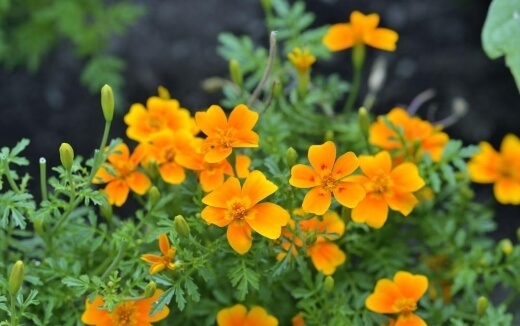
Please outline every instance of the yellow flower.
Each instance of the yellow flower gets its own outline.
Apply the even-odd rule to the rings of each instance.
[[[152,308],[152,304],[157,301],[159,297],[163,292],[162,290],[158,289],[152,297],[140,300],[130,301],[123,302],[116,306],[112,312],[101,308],[104,304],[102,297],[98,295],[93,302],[89,302],[88,297],[85,303],[86,307],[85,311],[82,315],[81,320],[85,325],[104,326],[131,326],[129,325],[151,326],[151,322],[156,322],[165,319],[169,313],[169,308],[166,306],[161,310],[152,316],[149,315]]]
[[[494,183],[494,193],[496,200],[502,204],[512,204],[516,205],[520,204],[520,141],[518,137],[512,134],[507,134],[502,141],[499,153],[487,142],[482,142],[479,144],[481,151],[473,156],[468,164],[468,168],[471,180],[477,183]]]
[[[273,316],[269,315],[265,309],[259,306],[255,306],[250,309],[252,310],[247,311],[246,307],[240,304],[237,304],[232,307],[223,309],[218,312],[217,317],[217,325],[220,326],[278,326],[278,320]]]
[[[305,212],[322,215],[328,210],[331,204],[332,194],[340,204],[349,208],[355,207],[365,196],[365,191],[362,186],[356,183],[344,180],[359,167],[357,156],[352,152],[348,152],[342,155],[336,160],[336,148],[334,142],[328,141],[321,145],[311,145],[308,152],[308,157],[311,167],[301,164],[294,165],[291,170],[291,177],[289,182],[292,186],[300,188],[312,188],[304,198],[302,206]]]
[[[151,181],[145,174],[137,170],[138,166],[144,155],[144,151],[137,149],[130,155],[127,144],[121,143],[116,147],[114,152],[108,156],[108,163],[100,167],[93,180],[93,184],[99,184],[108,183],[104,190],[108,197],[108,202],[112,205],[121,206],[126,202],[130,189],[139,195],[143,195],[151,186]]]
[[[303,73],[307,72],[312,65],[316,60],[316,57],[312,55],[308,49],[303,50],[297,47],[292,50],[293,51],[288,54],[288,58],[292,63],[296,69],[299,73]]]
[[[290,218],[288,211],[273,203],[258,203],[275,192],[278,188],[275,184],[267,180],[265,176],[259,171],[252,171],[247,177],[242,188],[238,179],[234,177],[229,177],[224,184],[203,198],[202,202],[207,205],[201,212],[201,217],[209,224],[214,224],[220,227],[227,226],[227,238],[230,245],[237,253],[244,254],[248,252],[252,244],[252,230],[270,239],[277,239],[281,233],[281,227],[287,224]]]
[[[397,319],[393,325],[396,326],[427,326],[426,322],[420,317],[413,312],[417,309],[417,301],[424,295],[428,288],[428,279],[422,275],[414,275],[405,271],[399,271],[394,276],[393,280],[387,279],[382,279],[377,282],[374,292],[367,297],[365,304],[368,309],[374,312],[384,314],[399,314]]]
[[[222,108],[216,105],[212,105],[206,112],[197,112],[195,116],[196,123],[203,133],[207,136],[202,145],[201,151],[205,154],[204,159],[206,162],[213,163],[219,162],[227,158],[232,153],[232,148],[253,147],[258,147],[259,137],[252,129],[258,120],[258,113],[251,110],[244,104],[240,104],[235,107],[231,113],[228,120]]]
[[[158,240],[160,249],[162,256],[151,254],[145,254],[141,256],[141,259],[151,264],[152,264],[149,270],[149,274],[155,274],[167,268],[174,271],[174,261],[176,254],[176,250],[174,247],[170,247],[170,243],[166,234],[160,234]]]
[[[327,46],[330,51],[337,51],[349,48],[359,44],[365,44],[382,50],[395,51],[398,38],[398,34],[392,30],[384,28],[377,28],[379,21],[379,15],[375,14],[365,15],[358,11],[353,11],[350,17],[350,23],[341,23],[332,25],[323,39],[323,43]]]
[[[361,169],[364,175],[357,175],[350,178],[350,180],[358,182],[363,185],[366,191],[366,196],[352,211],[352,220],[359,223],[365,223],[374,228],[379,228],[383,226],[387,219],[388,215],[388,209],[396,210],[406,216],[411,212],[418,201],[413,192],[418,190],[424,186],[424,181],[420,176],[416,165],[407,161],[393,168],[390,154],[384,150],[374,156],[360,155],[359,160]]]

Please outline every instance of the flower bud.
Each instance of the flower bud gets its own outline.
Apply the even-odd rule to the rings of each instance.
[[[370,118],[367,108],[361,107],[358,112],[358,123],[361,131],[364,137],[368,139],[369,134]]]
[[[113,118],[114,112],[114,95],[112,90],[110,86],[105,84],[101,89],[101,104],[103,112],[104,117],[107,122],[111,122]]]
[[[316,233],[313,232],[308,234],[305,240],[306,245],[309,246],[313,245],[317,240],[317,236]]]
[[[41,237],[43,236],[44,232],[44,218],[40,216],[40,217],[35,218],[33,222],[33,227],[36,233],[37,234]]]
[[[144,295],[145,298],[149,298],[153,296],[155,294],[156,290],[156,282],[152,281],[150,281],[146,286],[145,288]]]
[[[477,315],[480,317],[484,315],[486,311],[489,304],[489,300],[485,297],[484,296],[480,296],[477,301],[476,310],[477,308]]]
[[[274,82],[273,87],[273,96],[275,99],[279,99],[283,94],[283,86],[280,80],[276,79]]]
[[[11,272],[9,280],[9,290],[10,294],[14,296],[19,290],[23,282],[24,270],[24,265],[23,261],[19,260],[13,265]]]
[[[70,144],[66,143],[62,143],[59,149],[60,159],[62,164],[67,171],[71,171],[73,163],[74,157],[74,153],[73,149]]]
[[[232,82],[241,87],[243,83],[243,75],[238,61],[234,59],[231,59],[229,63],[229,72]]]
[[[289,147],[286,152],[286,161],[288,166],[291,167],[295,165],[297,161],[298,157],[298,153],[296,151],[293,147]]]
[[[107,219],[107,221],[111,222],[112,220],[113,215],[113,211],[112,207],[108,202],[104,201],[100,206],[100,211],[101,215]]]
[[[158,94],[161,99],[167,100],[171,98],[168,89],[162,86],[159,86],[158,89]]]
[[[174,217],[174,221],[173,222],[174,228],[178,235],[184,238],[188,238],[190,233],[190,227],[183,216],[182,215],[178,215]]]
[[[149,199],[151,204],[153,205],[157,204],[160,199],[161,196],[159,191],[157,187],[156,186],[152,186],[149,190],[148,193]]]
[[[327,141],[333,141],[334,139],[334,131],[332,130],[326,130],[324,137],[324,141],[326,142]]]
[[[327,275],[324,281],[324,291],[328,293],[332,291],[334,287],[334,281],[333,277],[329,275],[328,277]]]
[[[499,245],[503,253],[507,256],[512,252],[514,248],[512,242],[508,239],[502,239],[499,243]]]

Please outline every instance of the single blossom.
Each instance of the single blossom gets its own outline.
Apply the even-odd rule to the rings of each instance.
[[[306,326],[305,321],[302,314],[300,312],[291,319],[292,326]]]
[[[381,228],[387,220],[389,208],[408,216],[418,202],[413,193],[424,186],[424,181],[420,176],[416,165],[407,161],[393,168],[390,154],[386,151],[382,151],[374,156],[362,155],[359,158],[360,165],[363,175],[357,175],[351,178],[363,185],[366,191],[366,196],[352,211],[352,220],[359,223],[365,223],[374,228]]]
[[[99,168],[93,179],[93,184],[107,184],[104,190],[108,197],[108,201],[111,205],[122,206],[126,201],[130,190],[140,195],[145,194],[151,186],[151,182],[147,175],[138,170],[138,166],[144,155],[144,151],[137,149],[130,155],[127,144],[121,143],[115,149],[107,158],[108,162]]]
[[[509,204],[520,205],[520,139],[516,136],[512,134],[507,134],[502,140],[499,153],[486,141],[479,143],[480,151],[472,157],[468,164],[468,168],[470,177],[473,182],[485,184],[490,183],[494,183],[494,193],[496,200],[502,204]]]
[[[365,44],[382,50],[391,51],[395,51],[398,38],[398,34],[394,31],[386,28],[378,28],[380,18],[378,14],[373,14],[365,15],[358,11],[353,11],[350,16],[350,23],[339,23],[331,26],[324,37],[323,42],[330,51],[337,51],[347,49],[354,46]]]
[[[125,301],[117,305],[112,312],[101,308],[105,304],[101,296],[96,296],[92,303],[87,298],[85,303],[86,307],[85,311],[82,315],[81,320],[85,325],[104,326],[128,326],[132,325],[147,326],[151,326],[153,322],[156,322],[165,319],[169,313],[169,308],[165,306],[151,317],[150,314],[153,302],[156,302],[163,291],[158,288],[152,297],[144,299],[132,301]]]
[[[209,224],[214,224],[220,227],[227,227],[227,238],[230,245],[237,253],[244,254],[248,252],[252,244],[252,230],[269,239],[276,239],[280,236],[282,226],[286,225],[290,218],[289,213],[281,207],[273,203],[258,203],[275,192],[278,188],[275,184],[267,180],[265,176],[259,171],[255,170],[248,175],[242,187],[238,178],[234,177],[229,177],[224,184],[207,195],[201,201],[208,206],[201,211],[201,217]]]
[[[300,188],[312,188],[305,196],[302,205],[304,211],[322,216],[330,207],[333,193],[335,199],[342,205],[351,208],[355,207],[365,196],[365,191],[361,185],[347,180],[347,177],[355,171],[358,167],[358,160],[356,156],[353,152],[348,152],[342,155],[336,160],[336,148],[334,142],[328,141],[321,145],[311,145],[308,152],[308,158],[311,166],[300,164],[294,165],[291,170],[291,177],[289,182],[292,186]]]
[[[369,142],[374,145],[384,150],[395,151],[399,162],[409,158],[413,160],[420,159],[423,154],[427,151],[434,162],[440,161],[444,148],[449,140],[449,136],[445,133],[441,131],[442,126],[433,126],[430,122],[423,120],[418,117],[411,117],[403,108],[394,108],[386,115],[386,119],[392,124],[394,128],[389,125],[382,116],[378,117],[377,121],[371,125],[369,133]],[[402,139],[399,135],[396,129],[402,129]]]
[[[238,304],[231,307],[222,309],[218,312],[217,317],[217,325],[220,326],[278,326],[278,320],[273,316],[269,315],[265,309],[259,306],[253,306],[248,312],[246,307],[240,304]]]
[[[259,137],[252,129],[258,120],[258,113],[251,110],[244,104],[240,104],[235,107],[230,114],[228,120],[222,108],[216,105],[212,105],[206,112],[197,112],[195,118],[197,125],[206,136],[202,144],[201,150],[204,154],[204,160],[210,163],[217,163],[227,158],[232,152],[232,148],[254,147],[258,147]]]
[[[305,49],[303,50],[297,47],[293,49],[293,51],[288,54],[288,58],[299,73],[303,73],[307,72],[310,68],[316,61],[316,57],[310,53],[309,49]]]
[[[160,234],[158,240],[159,244],[159,248],[162,255],[148,254],[141,255],[141,259],[148,263],[152,264],[148,272],[153,275],[167,268],[174,271],[174,261],[176,254],[176,248],[170,246],[169,240],[166,234]]]
[[[428,288],[428,279],[422,275],[414,275],[405,271],[399,271],[394,276],[393,280],[387,279],[382,279],[377,282],[374,292],[367,297],[365,304],[368,309],[374,312],[384,314],[398,314],[397,320],[395,320],[394,326],[427,326],[426,322],[420,317],[413,312],[417,309],[417,301],[424,295]]]

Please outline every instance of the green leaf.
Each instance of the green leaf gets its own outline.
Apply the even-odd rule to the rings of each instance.
[[[171,287],[163,293],[159,297],[158,301],[154,302],[152,308],[150,312],[150,316],[152,316],[163,309],[164,307],[170,303],[172,298],[175,293],[175,287]]]
[[[245,297],[249,292],[249,286],[250,286],[258,291],[259,285],[259,274],[257,273],[246,265],[245,261],[242,261],[242,263],[237,265],[231,269],[229,273],[229,277],[233,287],[237,288],[238,294],[238,299],[241,301],[245,299]]]

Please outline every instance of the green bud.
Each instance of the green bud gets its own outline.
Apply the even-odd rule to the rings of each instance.
[[[317,240],[317,235],[313,232],[308,234],[305,240],[306,245],[309,246],[314,244]]]
[[[361,131],[364,137],[368,139],[369,134],[370,118],[368,111],[365,107],[361,107],[358,112],[358,123]]]
[[[103,112],[104,117],[107,122],[111,122],[113,120],[114,110],[114,95],[112,90],[110,86],[105,84],[101,89],[101,104]]]
[[[145,288],[144,295],[145,298],[149,298],[153,296],[155,294],[156,290],[156,282],[152,281],[150,281],[146,286]]]
[[[112,220],[113,215],[113,211],[112,207],[108,202],[104,201],[100,206],[100,211],[101,215],[107,219],[107,221],[111,222]]]
[[[159,191],[157,187],[156,186],[152,186],[149,190],[148,193],[149,199],[151,204],[153,205],[157,204],[160,199],[161,196]]]
[[[283,86],[280,80],[279,81],[278,79],[274,81],[273,90],[273,96],[275,99],[279,99],[283,94]]]
[[[289,147],[286,152],[286,161],[288,166],[291,167],[295,165],[297,161],[298,157],[298,153],[296,151],[293,147]]]
[[[188,238],[190,233],[190,227],[183,216],[182,215],[178,215],[174,217],[174,221],[173,222],[174,228],[178,235],[184,238]]]
[[[502,251],[506,256],[510,255],[514,248],[512,243],[510,239],[502,239],[499,243],[499,245]]]
[[[334,134],[333,130],[326,130],[324,137],[324,141],[326,142],[327,141],[333,141],[334,139]]]
[[[112,281],[109,281],[107,284],[107,286],[108,288],[113,289],[115,285]]]
[[[477,301],[476,310],[477,308],[477,315],[480,317],[484,315],[486,311],[489,304],[489,300],[485,297],[484,296],[480,296]]]
[[[44,218],[42,218],[41,216],[34,219],[33,223],[33,227],[36,233],[37,234],[41,237],[43,236],[44,232]]]
[[[60,159],[62,164],[65,168],[67,171],[71,171],[73,163],[74,157],[74,153],[73,149],[70,144],[66,143],[62,143],[59,149]]]
[[[24,265],[23,261],[19,260],[13,265],[11,272],[9,280],[9,290],[10,294],[14,296],[19,290],[23,282],[24,270]]]
[[[234,59],[231,59],[229,63],[229,71],[230,77],[233,82],[234,83],[240,87],[242,86],[243,82],[243,75],[238,61]]]
[[[328,277],[327,275],[324,281],[324,291],[328,293],[332,291],[334,287],[334,281],[333,277],[329,275]]]

